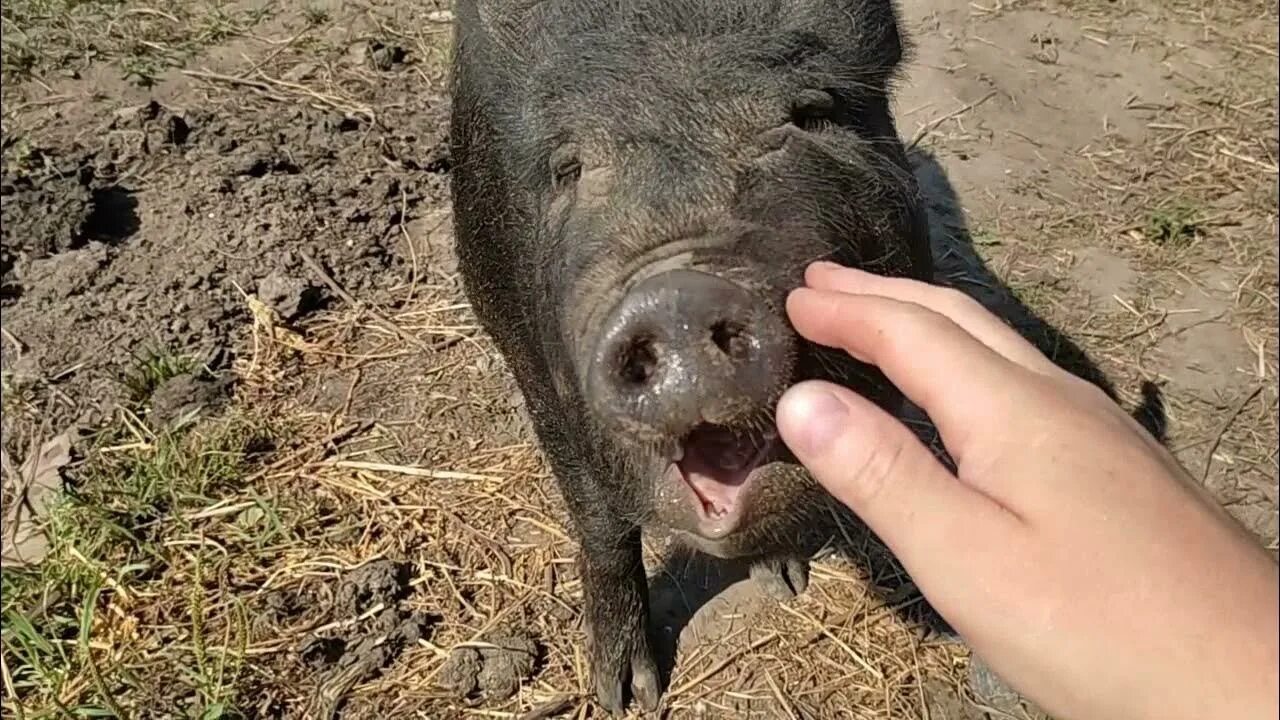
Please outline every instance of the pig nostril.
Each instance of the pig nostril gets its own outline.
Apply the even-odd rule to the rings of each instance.
[[[626,382],[633,385],[642,385],[648,382],[656,370],[658,360],[653,338],[646,336],[640,336],[630,340],[623,345],[618,356],[619,376]]]
[[[742,361],[748,359],[750,352],[750,339],[744,327],[737,323],[729,321],[718,321],[712,325],[711,332],[712,340],[720,350],[734,360]]]

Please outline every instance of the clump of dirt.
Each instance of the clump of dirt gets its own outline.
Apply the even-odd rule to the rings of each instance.
[[[259,283],[257,293],[259,299],[268,304],[285,322],[295,320],[300,316],[320,307],[323,303],[323,290],[317,285],[295,276],[288,276],[274,269]]]
[[[424,638],[431,624],[431,618],[422,612],[404,612],[394,609],[385,609],[375,615],[362,629],[362,634],[351,638],[315,636],[304,643],[299,652],[305,664],[316,670],[332,669],[329,681],[348,675],[352,684],[371,678],[408,648]]]
[[[6,337],[0,359],[5,371],[34,385],[57,385],[56,424],[97,425],[124,396],[115,381],[141,348],[178,353],[217,371],[229,368],[235,347],[244,348],[251,317],[246,294],[257,293],[288,322],[324,307],[334,285],[357,296],[376,299],[411,273],[403,226],[421,204],[437,205],[445,196],[441,157],[447,131],[443,104],[433,97],[417,97],[371,124],[367,119],[304,106],[261,113],[223,113],[200,109],[178,110],[155,102],[115,112],[98,126],[69,140],[52,139],[34,148],[29,138],[4,142],[0,258]]]
[[[230,384],[230,379],[227,375],[208,376],[201,373],[189,372],[177,375],[161,382],[151,394],[149,419],[154,428],[163,428],[194,420],[200,416],[212,414],[221,408],[226,399],[226,391]]]
[[[6,285],[12,286],[20,261],[37,261],[81,248],[90,243],[116,244],[132,236],[139,228],[137,202],[125,176],[119,172],[119,164],[184,146],[191,132],[185,119],[153,102],[145,106],[117,112],[102,129],[97,148],[80,148],[65,154],[51,148],[16,146],[6,154],[0,185],[3,218],[0,234],[3,238],[3,272]],[[68,295],[78,288],[61,288]],[[13,300],[20,291],[7,295]]]
[[[23,177],[13,177],[6,173],[0,191],[5,200],[1,207],[3,220],[0,224],[0,234],[3,238],[2,261],[6,284],[20,254],[29,254],[38,259],[53,253],[72,249],[83,243],[82,228],[91,200],[91,192],[87,185],[87,178],[78,173],[71,177],[59,177],[56,182],[38,185]],[[27,220],[32,208],[42,208],[46,210]]]
[[[374,42],[369,45],[367,52],[369,64],[375,69],[381,71],[391,70],[395,65],[405,62],[407,55],[405,49],[396,45],[386,45],[380,42]]]
[[[299,658],[312,672],[322,674],[310,700],[308,717],[332,717],[338,712],[348,691],[357,684],[375,677],[407,650],[426,637],[434,621],[427,613],[407,607],[402,602],[409,592],[410,568],[382,558],[354,570],[342,579],[335,597],[334,612],[348,622],[372,613],[368,618],[352,623],[344,635],[312,635],[298,649]]]
[[[379,604],[395,604],[407,593],[409,585],[409,568],[385,559],[381,559],[364,565],[345,576],[340,583],[335,602],[338,612],[353,616],[361,613]]]
[[[484,635],[479,643],[455,648],[440,671],[437,683],[459,699],[471,698],[477,694],[483,699],[500,701],[510,698],[533,673],[538,652],[538,645],[533,637],[519,630],[500,629]]]

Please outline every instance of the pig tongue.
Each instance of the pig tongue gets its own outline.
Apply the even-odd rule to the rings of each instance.
[[[685,479],[702,502],[705,514],[713,518],[725,516],[735,509],[737,499],[742,486],[752,469],[749,465],[757,450],[750,438],[722,428],[698,429],[686,441],[683,456],[678,464]]]

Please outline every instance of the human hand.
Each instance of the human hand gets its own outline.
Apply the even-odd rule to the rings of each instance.
[[[816,343],[841,349],[876,366],[932,419],[959,470],[952,475],[906,427],[867,400],[842,387],[819,381],[802,382],[784,393],[776,414],[781,437],[824,486],[862,518],[899,558],[927,598],[1002,679],[1058,717],[1125,720],[1191,718],[1275,718],[1280,711],[1279,570],[1269,555],[1202,491],[1164,448],[1099,389],[1057,367],[1009,327],[960,292],[821,263],[809,267],[805,285],[789,296],[786,308],[798,332]]]

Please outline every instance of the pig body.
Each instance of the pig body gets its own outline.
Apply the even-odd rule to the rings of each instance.
[[[625,708],[628,693],[645,708],[655,707],[662,692],[647,630],[647,584],[641,560],[641,529],[666,532],[715,557],[752,559],[752,576],[780,598],[803,590],[807,580],[806,548],[829,527],[832,501],[778,441],[772,418],[778,396],[797,380],[820,377],[845,384],[892,409],[901,398],[876,370],[800,339],[786,320],[783,300],[810,262],[823,258],[884,274],[929,279],[932,269],[923,210],[889,108],[890,87],[905,50],[890,0],[472,0],[458,3],[452,81],[452,188],[458,261],[470,303],[515,376],[579,540],[589,658],[597,697],[611,711]]]

